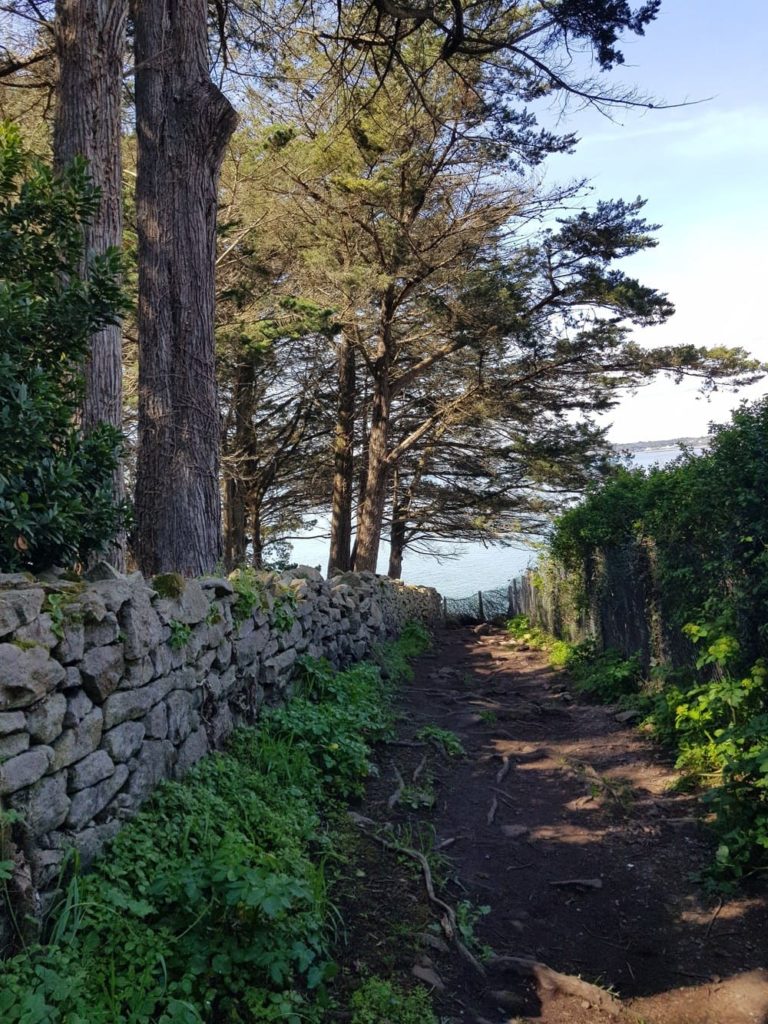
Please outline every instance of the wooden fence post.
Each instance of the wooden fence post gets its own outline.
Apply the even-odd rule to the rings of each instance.
[[[481,622],[485,621],[483,598],[482,591],[478,591],[479,609],[479,617]]]

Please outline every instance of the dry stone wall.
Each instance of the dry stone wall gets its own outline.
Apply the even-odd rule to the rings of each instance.
[[[55,881],[67,847],[77,847],[86,866],[164,778],[179,778],[208,751],[220,748],[236,725],[255,721],[261,704],[286,700],[296,660],[302,654],[325,657],[339,668],[370,655],[373,645],[397,633],[409,619],[433,625],[440,617],[441,599],[435,590],[411,587],[366,573],[338,575],[326,582],[316,570],[302,567],[281,575],[265,574],[257,579],[255,607],[248,613],[228,578],[187,580],[176,597],[164,596],[139,574],[122,576],[101,564],[86,584],[55,577],[39,581],[22,575],[0,575],[0,799],[4,808],[19,812],[20,824],[14,826],[14,849],[29,868],[34,890],[44,890]]]

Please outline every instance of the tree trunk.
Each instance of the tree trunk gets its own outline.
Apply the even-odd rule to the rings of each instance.
[[[364,396],[361,404],[359,417],[360,423],[361,444],[360,461],[358,479],[358,517],[365,499],[368,468],[369,444],[369,398],[366,378]],[[350,556],[350,567],[351,571],[356,571],[358,542],[357,535],[355,535]]]
[[[236,478],[228,477],[225,481],[225,564],[229,572],[244,563],[246,555],[246,497],[242,482]]]
[[[375,384],[371,412],[371,419],[368,440],[368,452],[365,495],[359,510],[355,562],[355,571],[376,571],[386,501],[389,467],[387,459],[389,438],[389,420],[391,409],[391,399],[388,378],[388,374],[381,374]]]
[[[392,520],[390,530],[390,554],[388,572],[388,576],[393,579],[401,579],[402,571],[402,566],[405,547],[407,522],[407,504],[400,500],[397,485],[393,490]]]
[[[223,431],[225,499],[225,534],[224,539],[225,563],[230,570],[245,563],[247,545],[247,508],[249,503],[248,490],[248,449],[251,439],[251,421],[253,413],[253,363],[249,360],[243,360],[238,363],[233,384],[228,429]]]
[[[232,106],[211,81],[208,73],[206,0],[133,0],[136,61],[136,116],[138,141],[137,212],[139,271],[139,445],[137,465],[135,554],[144,574],[175,570],[191,576],[212,571],[221,554],[221,524],[219,479],[219,431],[214,344],[216,187],[221,160],[237,120]]]
[[[263,541],[261,527],[260,504],[253,504],[251,511],[252,554],[252,564],[255,569],[263,569]]]
[[[355,351],[347,338],[343,336],[339,353],[338,380],[339,395],[334,445],[334,470],[330,550],[328,569],[328,578],[335,570],[347,572],[351,567],[353,474],[354,470],[355,382]]]
[[[365,461],[364,491],[359,505],[354,567],[356,571],[376,571],[386,500],[389,471],[389,431],[392,400],[390,373],[396,351],[396,342],[391,331],[395,309],[394,286],[390,285],[383,294],[380,307],[380,326],[376,358],[372,368],[373,384],[371,403],[370,424],[367,441],[367,455]]]
[[[86,259],[122,245],[122,198],[121,125],[122,75],[128,0],[56,0],[55,38],[59,67],[54,128],[54,161],[57,168],[64,168],[75,156],[83,156],[88,161],[90,177],[102,193],[98,211],[85,232]],[[87,432],[104,422],[122,430],[122,345],[119,325],[103,329],[92,337],[89,357],[84,368],[85,389],[82,413],[83,428]],[[125,569],[125,534],[117,537],[107,552],[108,560],[118,569]],[[119,466],[112,480],[115,502],[122,502],[125,497],[123,466]]]

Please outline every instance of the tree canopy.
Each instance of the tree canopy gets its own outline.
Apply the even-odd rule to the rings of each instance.
[[[88,3],[7,0],[0,11],[10,29],[0,60],[0,99],[25,116],[13,97],[55,86],[55,152],[61,160],[82,147],[96,173],[122,116],[113,99],[133,42],[135,87],[124,89],[122,131],[137,194],[126,206],[130,239],[138,238],[130,279],[137,282],[138,414],[129,476],[137,482],[133,554],[142,569],[198,572],[248,557],[259,565],[268,546],[325,510],[331,514],[331,568],[375,568],[381,536],[389,530],[396,574],[407,546],[447,537],[498,542],[539,527],[565,490],[577,489],[603,471],[606,448],[593,417],[658,372],[699,376],[705,386],[750,381],[761,368],[740,349],[644,348],[636,329],[666,320],[674,311],[666,295],[626,274],[620,260],[657,244],[640,199],[591,200],[582,181],[547,187],[542,171],[548,157],[574,149],[574,133],[541,127],[536,111],[559,98],[603,105],[649,102],[611,88],[609,71],[622,61],[622,37],[646,31],[661,4],[571,0],[518,4],[374,0],[341,5],[276,0],[265,8],[240,0],[182,5],[112,4],[100,47],[105,80],[92,85],[77,51],[92,25]],[[82,133],[71,99],[80,88],[112,127],[100,140]],[[100,409],[98,361],[105,350],[95,330],[82,364],[89,373],[83,408]],[[103,206],[121,202],[113,176],[96,176]],[[85,256],[88,267],[104,242],[91,235]],[[111,406],[120,382],[111,374]],[[224,495],[223,541],[218,508]]]

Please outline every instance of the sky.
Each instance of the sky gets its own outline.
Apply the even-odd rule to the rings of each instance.
[[[646,198],[645,217],[661,226],[658,247],[624,261],[621,268],[647,284],[667,292],[678,310],[667,324],[638,331],[637,340],[644,345],[687,343],[744,347],[760,359],[768,361],[768,324],[764,313],[768,285],[768,76],[765,55],[768,51],[768,7],[763,0],[739,0],[728,6],[708,0],[662,0],[661,12],[643,37],[627,37],[622,47],[626,64],[605,78],[635,85],[655,103],[702,101],[676,110],[616,110],[612,121],[593,109],[570,112],[565,124],[582,138],[575,154],[549,160],[549,181],[588,177],[600,198]],[[613,442],[705,435],[709,421],[722,422],[743,398],[753,399],[768,393],[768,379],[735,395],[720,391],[707,400],[700,396],[694,380],[677,385],[664,379],[628,396],[604,418]]]

